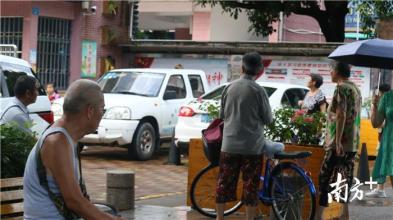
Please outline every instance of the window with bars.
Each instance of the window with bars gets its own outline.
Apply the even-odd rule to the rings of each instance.
[[[58,89],[66,89],[68,85],[69,75],[70,52],[71,32],[71,20],[47,17],[39,17],[38,24],[38,34],[37,57],[37,73],[43,84],[53,82]]]
[[[0,17],[0,44],[12,44],[17,46],[17,54],[19,58],[21,58],[22,52],[22,47],[23,25],[23,17]]]

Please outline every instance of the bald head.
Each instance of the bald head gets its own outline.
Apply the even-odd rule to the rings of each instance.
[[[65,95],[63,107],[64,114],[76,114],[81,112],[87,105],[98,106],[101,99],[103,95],[101,89],[97,83],[93,81],[84,79],[79,79],[81,80],[77,80],[70,85]]]

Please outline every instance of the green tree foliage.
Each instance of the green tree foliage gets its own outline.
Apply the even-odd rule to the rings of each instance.
[[[36,140],[34,136],[23,131],[18,128],[18,125],[11,123],[0,125],[1,147],[1,178],[19,177],[23,176],[25,165],[28,155],[36,142]]]
[[[375,37],[375,31],[374,33],[376,21],[378,19],[392,19],[393,17],[393,0],[377,0],[373,1],[357,0],[352,2],[357,5],[357,9],[360,15],[362,26],[363,32],[369,36],[371,37]]]
[[[313,18],[318,22],[327,42],[343,42],[345,37],[345,17],[348,12],[348,1],[344,0],[340,1],[325,1],[313,0],[291,1],[249,1],[241,0],[233,1],[211,0],[198,0],[198,3],[203,6],[210,5],[214,7],[218,5],[222,7],[223,11],[229,14],[236,19],[241,12],[245,12],[251,24],[250,31],[254,31],[258,35],[266,36],[275,31],[271,23],[279,21],[281,11],[285,16],[289,16],[292,13],[309,16]]]

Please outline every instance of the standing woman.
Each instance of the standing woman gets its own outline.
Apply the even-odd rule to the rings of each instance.
[[[299,101],[299,105],[302,109],[306,109],[308,114],[318,112],[318,111],[322,112],[326,112],[327,105],[326,98],[324,94],[320,89],[320,87],[323,83],[323,77],[317,74],[310,74],[310,79],[308,82],[307,87],[311,89],[310,90],[306,95],[304,100]]]
[[[393,91],[389,91],[381,96],[376,94],[373,98],[372,105],[371,121],[374,128],[378,128],[385,122],[377,158],[373,169],[372,178],[377,181],[378,184],[377,188],[370,192],[366,193],[366,196],[371,197],[386,197],[386,194],[384,190],[384,185],[387,176],[391,176],[390,177],[391,182],[393,186]]]
[[[341,63],[336,63],[331,72],[332,82],[337,83],[331,104],[328,109],[327,118],[326,140],[324,146],[325,154],[319,175],[319,205],[316,220],[322,219],[324,208],[329,206],[329,194],[331,190],[332,177],[334,177],[336,168],[340,168],[340,173],[346,181],[349,190],[352,187],[353,173],[355,161],[355,156],[358,149],[360,133],[361,93],[357,85],[349,80],[350,74],[350,68],[347,64]],[[350,196],[350,192],[347,193],[344,199],[340,199],[340,203],[343,203],[343,212],[340,219],[349,219],[349,211],[348,204]]]
[[[217,216],[216,220],[224,220],[225,203],[233,201],[236,201],[236,192],[240,171],[242,172],[243,186],[243,190],[242,201],[245,206],[246,216],[246,220],[254,220],[256,210],[258,203],[258,192],[260,180],[259,176],[261,172],[262,164],[262,155],[265,150],[264,146],[266,142],[264,135],[264,129],[265,125],[272,123],[272,115],[268,97],[265,89],[258,85],[255,81],[257,74],[263,69],[262,58],[257,52],[244,54],[242,62],[242,72],[240,78],[234,81],[228,86],[224,90],[222,94],[220,114],[220,118],[224,120],[224,125],[222,146],[220,155],[219,170],[216,191],[216,200]]]

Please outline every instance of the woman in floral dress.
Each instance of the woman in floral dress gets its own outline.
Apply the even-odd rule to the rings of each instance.
[[[298,102],[299,106],[303,109],[306,109],[308,114],[318,112],[326,112],[327,107],[327,103],[325,95],[321,90],[320,87],[322,86],[323,82],[323,78],[321,75],[315,74],[310,74],[310,79],[307,84],[307,87],[311,90],[306,94],[305,99]]]

